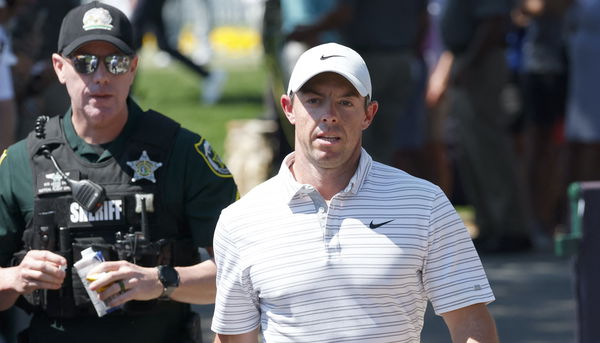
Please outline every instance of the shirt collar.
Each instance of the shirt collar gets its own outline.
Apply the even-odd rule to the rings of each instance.
[[[117,154],[123,150],[127,139],[131,134],[135,126],[136,126],[143,111],[130,97],[127,101],[128,111],[128,118],[124,128],[114,141],[102,145],[99,147],[86,143],[81,137],[77,135],[72,122],[72,109],[70,108],[65,114],[62,120],[65,138],[69,145],[76,154],[83,157],[92,162],[100,162],[109,158]]]
[[[290,169],[295,160],[295,152],[292,152],[285,157],[282,163],[278,175],[283,183],[283,192],[286,202],[289,203],[295,198],[308,193],[315,191],[314,186],[307,184],[301,184],[297,182]],[[372,164],[372,158],[362,147],[359,163],[357,169],[350,180],[348,184],[341,193],[357,194],[364,182]]]

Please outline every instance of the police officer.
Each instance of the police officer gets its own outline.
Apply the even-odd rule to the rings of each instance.
[[[71,108],[62,116],[38,118],[35,129],[27,138],[8,148],[0,160],[0,311],[16,304],[33,313],[29,328],[21,336],[30,342],[170,342],[185,341],[191,313],[189,303],[210,303],[214,302],[216,269],[212,260],[198,262],[198,247],[206,247],[212,255],[212,235],[219,212],[236,198],[237,191],[231,174],[204,139],[157,112],[142,110],[128,95],[138,64],[132,45],[132,27],[126,16],[114,7],[95,1],[75,8],[66,15],[61,26],[57,53],[52,55],[53,66],[60,82],[65,85],[71,100]],[[73,267],[87,247],[101,254],[106,260],[89,273],[97,275],[96,281],[89,281],[90,292],[115,310],[99,319],[81,280]]]

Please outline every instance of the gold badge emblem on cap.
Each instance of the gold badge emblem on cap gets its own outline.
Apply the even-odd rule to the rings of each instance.
[[[111,23],[112,22],[112,18],[108,10],[101,8],[92,8],[85,13],[83,17],[83,29],[86,31],[95,29],[112,30],[113,26]]]

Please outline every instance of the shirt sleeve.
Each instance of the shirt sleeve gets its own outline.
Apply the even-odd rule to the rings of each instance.
[[[250,332],[260,324],[260,306],[253,290],[251,282],[248,276],[248,268],[244,267],[242,255],[235,243],[235,239],[228,229],[225,210],[218,222],[214,240],[215,262],[217,266],[217,292],[211,330],[217,333],[232,335]]]
[[[184,219],[190,228],[194,242],[198,247],[212,247],[214,230],[221,211],[236,199],[237,189],[233,177],[217,155],[203,138],[184,129],[177,137],[172,158],[173,164],[169,172],[170,184],[183,189],[183,198],[173,202],[184,202],[180,205],[183,209]],[[165,191],[173,197],[178,195],[168,189]]]
[[[31,170],[27,159],[26,146],[25,142],[21,141],[5,150],[0,158],[0,266],[4,267],[8,266],[12,257],[13,253],[17,251],[21,245],[21,237],[27,221],[31,220],[33,204]]]
[[[430,219],[429,246],[428,252],[423,270],[423,282],[426,293],[437,315],[478,303],[489,303],[495,299],[481,262],[466,228],[456,211],[443,193],[439,191],[433,202]]]

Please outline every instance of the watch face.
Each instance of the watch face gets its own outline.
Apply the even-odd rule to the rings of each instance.
[[[161,281],[165,287],[174,286],[178,286],[179,280],[179,276],[177,271],[171,266],[161,266],[160,269],[160,275]]]

